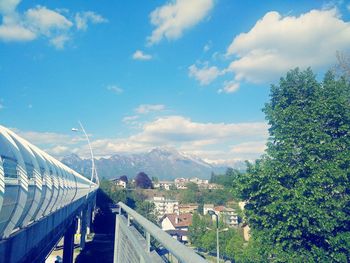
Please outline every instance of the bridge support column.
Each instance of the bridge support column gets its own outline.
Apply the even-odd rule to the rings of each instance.
[[[80,223],[81,221],[80,230],[80,245],[81,249],[84,249],[85,247],[86,238],[87,226],[88,209],[87,207],[83,209],[81,214],[81,218]]]
[[[75,218],[68,228],[64,236],[63,256],[63,262],[66,263],[72,263],[73,261],[74,243],[74,236],[76,232],[77,225],[77,221]]]
[[[88,206],[87,215],[87,229],[86,233],[87,235],[90,234],[91,231],[90,227],[91,229],[92,213],[92,206],[89,202]]]

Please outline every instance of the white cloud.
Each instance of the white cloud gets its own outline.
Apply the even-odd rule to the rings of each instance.
[[[20,42],[31,41],[43,37],[47,39],[50,43],[58,49],[62,49],[70,38],[73,32],[73,22],[68,19],[69,14],[69,10],[63,9],[52,10],[47,8],[48,7],[38,5],[32,8],[30,8],[21,13],[16,10],[17,6],[20,2],[20,0],[2,0],[0,3],[0,15],[2,15],[2,24],[0,24],[0,40],[8,42]],[[77,23],[77,28],[86,30],[88,21],[95,24],[105,22],[105,19],[101,16],[90,11],[87,12],[77,13],[77,15],[80,19]]]
[[[62,34],[57,36],[56,36],[50,39],[50,43],[58,49],[63,49],[67,41],[70,39],[69,36],[65,35],[66,34]]]
[[[170,116],[166,117],[160,118],[152,122],[148,123],[143,126],[143,132],[132,137],[139,142],[169,142],[208,141],[208,139],[212,139],[213,144],[216,140],[230,139],[257,138],[255,137],[263,138],[267,138],[267,125],[265,122],[249,123],[228,124],[222,123],[202,123],[194,122],[187,118],[180,116]]]
[[[226,81],[224,82],[224,86],[223,88],[218,90],[219,95],[221,93],[232,93],[238,90],[240,85],[239,82],[233,81]]]
[[[142,114],[146,114],[151,112],[160,111],[164,110],[165,109],[165,105],[159,104],[140,104],[135,110],[136,113]]]
[[[135,52],[132,57],[135,60],[151,60],[152,58],[152,56],[148,54],[143,53],[143,51],[139,50],[135,51]]]
[[[30,9],[25,12],[25,20],[29,28],[30,28],[35,32],[41,33],[45,35],[49,36],[55,31],[59,30],[66,31],[74,24],[65,17],[59,13],[42,6],[38,6]]]
[[[266,147],[266,143],[262,141],[254,141],[250,142],[246,142],[238,144],[233,146],[231,150],[232,153],[251,153],[255,154],[257,153],[261,154],[265,151]]]
[[[209,51],[210,50],[212,46],[212,42],[210,40],[208,43],[204,45],[203,50],[205,52]]]
[[[182,36],[184,30],[188,29],[194,26],[206,17],[214,5],[214,0],[175,0],[155,9],[150,15],[151,24],[156,27],[148,38],[148,44],[154,44],[160,42],[164,38],[169,40],[176,39]]]
[[[157,147],[174,147],[181,151],[191,155],[196,155],[209,160],[240,160],[257,158],[263,151],[266,140],[268,135],[267,131],[268,127],[265,122],[239,123],[206,123],[196,122],[182,116],[165,116],[143,124],[138,132],[127,137],[94,139],[91,136],[91,143],[96,157],[107,157],[120,152],[128,153],[139,152],[144,152]],[[89,157],[89,150],[84,137],[80,134],[64,134],[48,132],[22,131],[15,130],[19,135],[57,157],[61,157],[70,153],[76,153],[84,157]],[[130,121],[137,120],[138,116],[126,116],[123,121]]]
[[[51,153],[50,154],[57,156],[62,156],[71,154],[72,152],[70,148],[66,146],[58,145],[56,146],[55,146],[52,148],[47,150]]]
[[[336,9],[329,10],[313,10],[299,16],[282,16],[277,12],[269,12],[253,26],[249,32],[237,35],[227,49],[227,56],[235,55],[235,59],[229,64],[228,70],[234,73],[236,81],[246,81],[255,83],[271,81],[275,80],[284,73],[290,69],[298,66],[302,68],[311,67],[316,70],[329,66],[334,63],[336,50],[347,51],[350,47],[350,23],[342,20]]]
[[[129,123],[134,121],[140,118],[139,117],[138,115],[134,115],[132,116],[126,116],[121,120],[125,123]]]
[[[205,63],[203,67],[201,68],[199,68],[195,65],[194,64],[189,67],[189,76],[195,78],[198,82],[199,80],[200,85],[207,85],[209,84],[217,78],[218,76],[222,74],[219,69],[215,66],[208,67],[208,63]]]
[[[7,41],[19,41],[17,42],[24,41],[29,41],[33,40],[37,37],[35,33],[25,28],[20,25],[12,24],[4,24],[0,25],[0,40]]]
[[[13,13],[15,10],[17,6],[20,2],[22,0],[1,0],[0,3],[0,13],[6,14]]]
[[[56,133],[52,132],[47,132],[27,131],[20,131],[16,129],[11,129],[13,130],[21,136],[27,140],[34,144],[44,145],[57,144],[67,144],[65,143],[73,144],[71,136],[69,136],[65,134]]]
[[[88,23],[90,22],[93,24],[97,24],[104,23],[108,22],[108,20],[100,15],[94,12],[90,11],[85,11],[87,12],[78,12],[75,16],[75,20],[77,29],[85,31],[88,27]]]
[[[112,91],[114,93],[119,95],[119,94],[123,93],[124,90],[116,85],[108,85],[107,88],[107,90]]]
[[[120,138],[116,139],[112,138],[97,140],[92,142],[93,147],[97,154],[103,156],[114,154],[118,152],[144,152],[156,147],[174,147],[183,152],[193,155],[197,155],[203,158],[213,160],[240,160],[257,158],[262,152],[260,147],[266,142],[268,125],[264,122],[242,123],[200,123],[181,116],[168,116],[154,120],[143,125],[140,132],[125,138]]]

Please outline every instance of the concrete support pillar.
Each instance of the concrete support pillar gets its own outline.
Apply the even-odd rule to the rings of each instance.
[[[87,228],[87,207],[85,207],[82,212],[81,216],[80,235],[80,245],[81,249],[84,249],[85,247],[86,236]]]
[[[92,205],[90,204],[88,205],[87,216],[87,226],[86,233],[87,235],[90,234],[91,230],[90,232],[92,217]]]
[[[74,235],[76,231],[77,223],[76,219],[74,219],[70,226],[68,228],[64,236],[63,255],[63,263],[72,263],[73,261],[74,243]]]

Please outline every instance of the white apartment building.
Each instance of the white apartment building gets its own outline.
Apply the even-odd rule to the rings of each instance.
[[[173,187],[174,183],[173,181],[159,181],[159,182],[154,184],[154,188],[158,189],[159,188],[167,190],[171,190],[170,189],[172,185]]]
[[[179,202],[176,200],[167,199],[164,197],[154,197],[152,201],[155,205],[155,211],[158,217],[159,218],[163,217],[165,214],[169,214],[178,213],[179,211]]]

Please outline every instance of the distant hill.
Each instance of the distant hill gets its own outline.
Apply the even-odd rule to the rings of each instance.
[[[118,154],[114,155],[109,158],[103,158],[95,160],[96,165],[98,172],[100,178],[115,178],[125,174],[130,178],[135,177],[138,172],[143,171],[151,177],[157,177],[161,180],[172,180],[178,177],[186,177],[184,178],[195,177],[209,179],[212,172],[219,173],[225,173],[227,166],[212,165],[197,157],[187,155],[179,152],[175,149],[169,148],[156,148],[146,153],[130,154]],[[77,155],[73,154],[63,158],[62,162],[76,171],[87,175],[91,174],[91,159],[82,159]],[[245,167],[243,162],[238,162],[230,167],[242,170]]]

